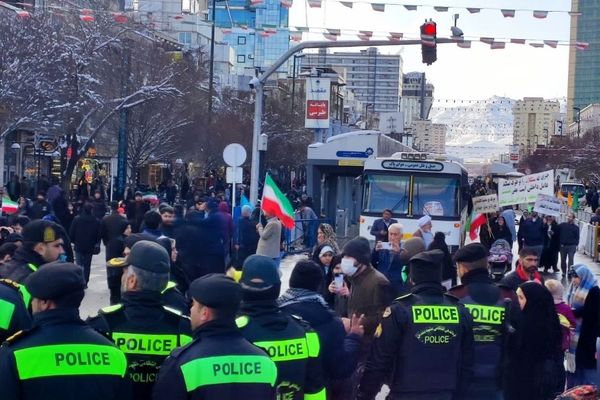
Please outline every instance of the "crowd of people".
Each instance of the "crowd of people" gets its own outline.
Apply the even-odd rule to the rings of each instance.
[[[443,232],[437,232],[430,216],[420,218],[416,232],[406,232],[387,209],[373,225],[374,244],[359,236],[341,246],[331,225],[318,223],[308,258],[297,260],[284,292],[280,273],[282,226],[276,215],[248,206],[242,207],[241,217],[234,223],[225,197],[197,197],[191,206],[160,204],[152,206],[137,192],[128,203],[113,202],[101,209],[102,193],[78,206],[68,223],[57,214],[53,202],[40,191],[37,204],[49,203],[41,214],[26,207],[1,221],[0,279],[0,385],[5,399],[240,399],[374,399],[385,383],[389,399],[552,399],[568,387],[598,382],[595,355],[600,319],[600,288],[590,268],[572,262],[578,236],[572,214],[563,225],[530,213],[520,222],[519,233],[513,233],[515,217],[507,209],[489,220],[491,238],[518,241],[520,248],[516,268],[496,284],[488,271],[488,241],[469,244],[451,256]],[[90,278],[92,257],[99,255],[104,245],[109,303],[84,322],[78,312]],[[545,280],[539,268],[553,268],[560,252],[567,290],[559,280]]]

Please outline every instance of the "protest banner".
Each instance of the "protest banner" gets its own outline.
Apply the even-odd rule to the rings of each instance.
[[[558,217],[561,213],[561,209],[562,201],[558,197],[541,194],[538,194],[534,207],[533,211],[537,212],[541,214],[554,216]]]
[[[473,205],[473,214],[478,214],[493,213],[499,210],[498,197],[495,193],[491,195],[472,197]]]
[[[554,194],[554,174],[553,170],[543,172],[524,176],[519,178],[507,180],[505,179],[500,179],[498,185],[498,198],[499,206],[505,206],[519,204],[535,203],[538,194],[545,194],[551,196]]]

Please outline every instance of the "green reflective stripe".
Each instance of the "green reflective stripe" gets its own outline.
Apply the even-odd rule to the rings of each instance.
[[[254,342],[255,345],[265,350],[272,360],[276,362],[305,359],[309,357],[309,347],[305,338],[294,339],[273,341]]]
[[[176,287],[178,285],[174,282],[170,281],[166,284],[168,285],[162,290],[161,294],[163,294],[168,290]]]
[[[246,326],[249,322],[249,318],[246,316],[241,316],[237,318],[236,317],[235,323],[236,321],[236,326],[241,329],[242,328]]]
[[[264,356],[242,355],[229,355],[195,359],[180,366],[184,379],[187,391],[190,392],[200,387],[209,385],[230,384],[240,384],[247,383],[258,384],[262,383],[274,386],[277,375],[277,370],[273,361]]]
[[[27,266],[34,272],[36,272],[38,268],[37,266],[31,263],[28,263]]]
[[[27,309],[28,308],[29,308],[31,300],[31,295],[27,289],[24,285],[19,285],[19,290],[23,298],[24,303]]]
[[[101,308],[101,311],[105,313],[108,313],[116,311],[122,308],[124,306],[121,304],[118,304],[114,305]]]
[[[18,375],[21,380],[36,378],[59,376],[92,375],[115,375],[123,377],[126,371],[127,363],[125,356],[120,350],[112,346],[87,344],[67,344],[63,345],[50,345],[33,347],[14,351]]]
[[[438,323],[455,324],[459,323],[459,312],[457,307],[453,306],[445,306],[423,305],[416,305],[412,307],[413,321],[415,323]]]
[[[504,307],[494,306],[488,306],[473,304],[464,304],[469,311],[472,317],[474,322],[488,324],[501,325],[504,319],[505,310]]]
[[[326,390],[324,387],[322,390],[317,393],[311,394],[305,393],[304,396],[304,400],[326,400]]]
[[[15,307],[13,303],[0,299],[0,329],[8,330],[11,322]]]
[[[306,336],[307,346],[308,344],[309,357],[318,357],[320,353],[320,343],[318,335],[316,332],[307,332]]]
[[[111,335],[115,343],[124,353],[129,354],[156,355],[169,355],[171,351],[178,347],[178,335],[143,334],[137,333],[113,332]]]
[[[179,335],[179,346],[183,346],[189,343],[193,340],[193,338],[187,335]]]

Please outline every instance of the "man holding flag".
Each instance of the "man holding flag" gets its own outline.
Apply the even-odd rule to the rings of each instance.
[[[257,225],[257,231],[260,237],[258,243],[256,254],[265,256],[273,259],[279,267],[280,260],[281,228],[282,225],[289,229],[294,226],[294,211],[288,199],[277,186],[271,177],[267,174],[265,180],[265,184],[263,190],[263,195],[261,203],[261,209],[267,220],[267,224],[263,227],[260,221]]]

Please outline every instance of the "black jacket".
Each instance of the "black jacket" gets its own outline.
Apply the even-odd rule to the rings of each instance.
[[[235,244],[240,245],[240,250],[249,255],[255,254],[259,238],[259,236],[256,227],[256,223],[249,218],[251,217],[243,217],[238,220],[237,233],[235,237]]]
[[[360,385],[357,400],[373,400],[380,390],[383,382],[388,378],[390,393],[386,399],[393,400],[409,398],[428,399],[445,399],[450,398],[463,399],[472,375],[473,359],[473,337],[472,320],[468,311],[452,296],[445,295],[440,284],[421,283],[413,287],[410,294],[400,297],[384,312]]]
[[[583,308],[574,311],[575,317],[582,319],[579,339],[577,344],[576,355],[576,368],[592,369],[596,369],[595,351],[596,353],[596,338],[600,336],[600,287],[596,286],[589,290],[588,294],[585,300]]]
[[[100,221],[92,215],[81,214],[81,215],[76,216],[72,223],[69,235],[75,246],[75,251],[86,254],[92,254],[95,246],[100,241]]]
[[[117,212],[114,212],[110,214],[103,217],[101,221],[100,228],[100,236],[105,246],[113,239],[117,238],[121,236],[123,232],[123,221],[126,221],[126,218]]]
[[[131,395],[124,377],[126,370],[126,356],[106,338],[80,320],[77,308],[66,308],[45,311],[35,314],[33,328],[11,338],[0,349],[0,384],[3,400],[81,400],[102,400],[131,399]],[[92,372],[89,365],[95,365]],[[81,370],[90,371],[82,374]]]
[[[559,235],[560,244],[566,246],[579,245],[580,233],[578,225],[571,223],[564,222],[558,225]]]
[[[392,218],[387,226],[383,219],[383,218],[374,221],[370,231],[371,235],[375,236],[376,241],[388,242],[388,226],[398,221]],[[379,232],[383,230],[385,232],[382,236]]]
[[[248,342],[240,333],[232,321],[215,320],[205,323],[194,332],[194,341],[173,351],[162,365],[154,387],[153,400],[201,400],[276,399],[275,384],[277,373],[276,367],[264,351]]]
[[[527,219],[520,224],[519,229],[518,236],[523,238],[525,246],[542,246],[544,243],[544,234],[543,223],[542,219],[538,217],[535,222],[531,219]]]
[[[9,280],[4,279],[0,279],[0,312],[3,322],[0,326],[0,342],[4,342],[4,340],[18,331],[28,329],[31,325],[31,318],[19,289],[19,285]]]
[[[21,246],[16,251],[12,259],[8,262],[0,266],[0,278],[9,279],[18,283],[22,283],[25,279],[28,276],[36,270],[42,265],[46,263],[42,257],[38,253],[31,249]]]
[[[317,333],[319,338],[323,364],[323,372],[328,383],[335,379],[343,379],[348,377],[355,371],[362,339],[357,334],[351,334],[347,335],[343,324],[340,318],[334,315],[330,310],[320,303],[316,302],[299,302],[280,307],[282,310],[290,314],[299,316],[308,323]]]
[[[303,321],[279,310],[274,301],[244,302],[240,312],[241,316],[236,321],[243,335],[246,339],[267,351],[277,366],[278,371],[277,384],[278,394],[283,398],[294,400],[301,400],[306,395],[313,395],[315,399],[322,399],[321,395],[325,390],[325,384],[322,369],[322,364],[318,342],[318,335]]]
[[[149,399],[160,365],[175,348],[191,342],[191,330],[189,318],[183,316],[178,312],[164,308],[160,294],[152,292],[143,291],[139,292],[127,292],[122,295],[122,304],[101,309],[97,317],[91,318],[87,321],[91,326],[100,332],[112,338],[118,347],[126,354],[128,361],[128,375],[131,380],[135,399]]]
[[[49,203],[45,200],[40,201],[36,200],[33,203],[28,213],[28,215],[32,220],[41,219],[46,215],[50,213],[51,207]]]

